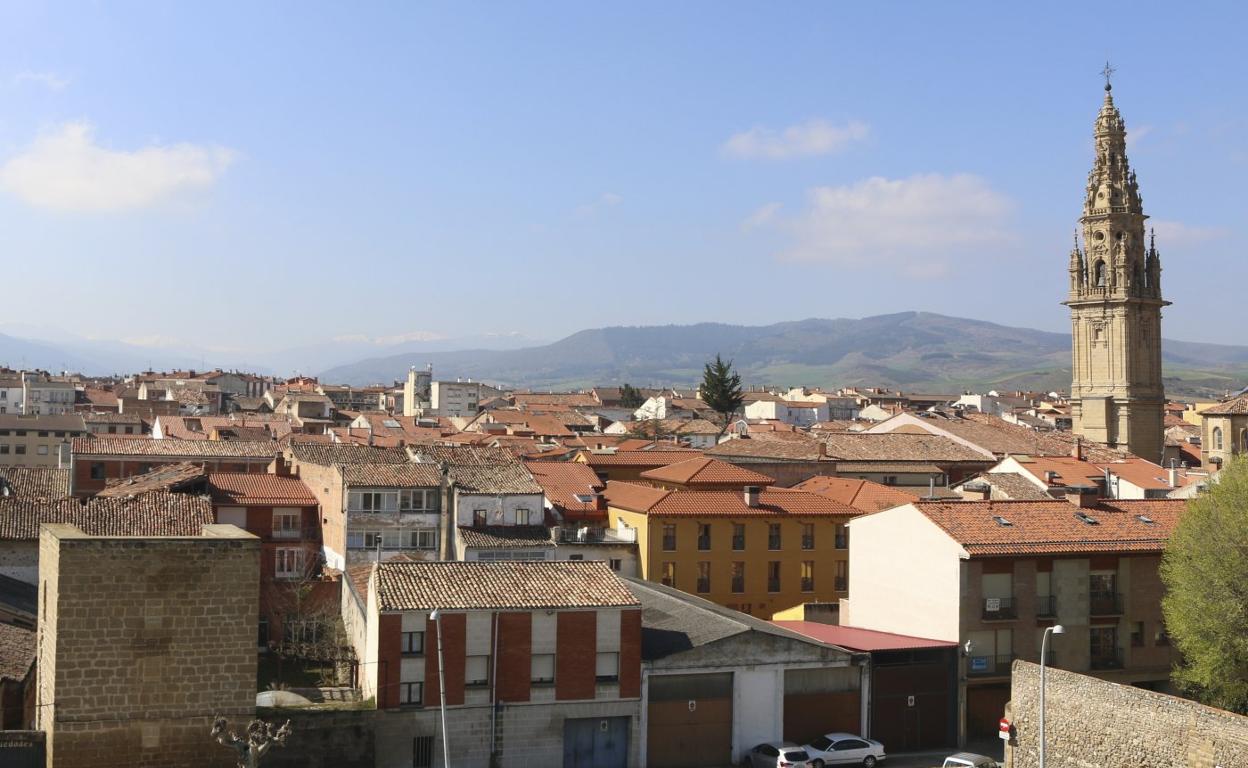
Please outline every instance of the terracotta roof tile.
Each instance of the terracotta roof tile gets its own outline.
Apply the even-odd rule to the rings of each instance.
[[[498,526],[472,527],[462,526],[458,529],[460,538],[468,549],[530,548],[554,548],[550,529],[543,526]]]
[[[600,453],[589,451],[583,453],[587,464],[592,467],[607,466],[632,466],[659,467],[686,460],[697,453],[690,450],[673,450],[664,448],[649,450],[620,450],[609,453]]]
[[[743,492],[724,490],[667,490],[623,482],[613,481],[608,483],[605,494],[610,506],[662,517],[677,516],[714,516],[751,517],[784,515],[793,516],[838,516],[851,517],[860,514],[859,510],[820,495],[801,490],[770,487],[761,490],[757,506],[747,506]]]
[[[402,464],[408,461],[407,454],[400,450],[377,448],[366,446],[299,442],[292,440],[288,449],[293,459],[297,461],[326,466],[338,464],[342,465],[375,463],[382,464]]]
[[[106,487],[95,495],[100,498],[133,496],[140,493],[159,490],[172,491],[184,490],[200,483],[205,479],[207,473],[202,464],[191,462],[180,462],[175,464],[161,465],[148,472],[122,479],[107,481]]]
[[[960,444],[946,437],[932,434],[918,434],[894,432],[886,433],[825,433],[822,437],[828,457],[844,461],[937,462],[983,462],[992,460],[992,456]]]
[[[0,623],[0,680],[23,681],[34,663],[36,654],[36,631],[32,628],[28,628],[8,623]]]
[[[12,496],[28,498],[62,498],[70,495],[71,470],[49,467],[0,467],[0,497],[7,491]]]
[[[1223,416],[1248,414],[1248,395],[1242,395],[1222,402],[1200,411],[1200,415],[1205,416]]]
[[[429,463],[409,464],[360,464],[344,465],[341,470],[343,479],[347,486],[356,487],[421,488],[441,487],[441,471],[438,465]]]
[[[153,492],[131,497],[80,499],[72,498],[54,501],[7,498],[0,498],[0,540],[37,540],[41,523],[66,523],[75,525],[88,535],[97,536],[199,536],[203,525],[215,522],[209,497],[177,493]]]
[[[220,504],[247,506],[273,506],[278,505],[301,506],[313,506],[318,503],[316,498],[300,479],[292,477],[258,473],[211,473],[207,475],[209,493],[214,502]]]
[[[773,478],[729,463],[706,457],[700,457],[641,472],[641,477],[647,480],[691,486],[709,485],[765,486],[774,482]]]
[[[593,607],[632,607],[638,605],[637,599],[602,561],[517,561],[513,562],[420,562],[406,563],[384,562],[377,566],[379,611],[474,610],[588,608]]]
[[[861,479],[826,476],[816,476],[794,486],[796,489],[812,492],[867,513],[873,512],[916,501],[918,497],[892,487]]]
[[[593,507],[593,502],[585,502],[575,497],[579,495],[592,495],[601,492],[605,487],[596,474],[588,465],[579,462],[529,461],[526,465],[537,483],[541,486],[546,497],[553,505],[563,510],[578,512],[586,506]]]
[[[73,454],[77,456],[143,456],[189,458],[272,458],[278,453],[278,444],[272,441],[225,441],[162,439],[158,440],[137,436],[124,436],[107,435],[91,437],[74,438],[72,445]]]

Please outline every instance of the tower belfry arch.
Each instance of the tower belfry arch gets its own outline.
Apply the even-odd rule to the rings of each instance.
[[[1113,100],[1111,77],[1115,70],[1107,63],[1102,73],[1105,78],[1105,97],[1094,126],[1095,157],[1087,182],[1080,225],[1069,263],[1070,290],[1065,304],[1070,307],[1072,324],[1072,414],[1075,431],[1091,442],[1122,449],[1157,463],[1162,461],[1165,400],[1161,366],[1161,308],[1169,304],[1161,295],[1159,254],[1153,236],[1146,237],[1144,212],[1137,178],[1127,159],[1125,122]]]

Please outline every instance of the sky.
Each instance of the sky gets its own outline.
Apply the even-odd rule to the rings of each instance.
[[[1243,246],[1248,151],[1248,58],[1241,54],[1248,7],[1233,3],[746,3],[742,2],[44,3],[0,0],[0,329],[19,323],[150,346],[187,346],[254,353],[347,338],[386,340],[513,334],[549,341],[583,328],[711,321],[745,324],[922,310],[1058,331],[1068,330],[1066,265],[1092,155],[1092,123],[1103,97],[1102,66],[1113,61],[1115,99],[1128,125],[1129,149],[1162,256],[1167,338],[1242,343],[1239,301],[1248,272]]]

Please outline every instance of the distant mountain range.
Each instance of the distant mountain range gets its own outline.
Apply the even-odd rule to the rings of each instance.
[[[825,386],[872,385],[905,389],[956,392],[965,389],[1067,389],[1070,382],[1070,336],[921,312],[907,312],[856,319],[813,319],[762,326],[715,324],[599,328],[582,331],[550,344],[513,350],[467,350],[375,357],[321,371],[322,380],[354,384],[389,382],[404,375],[409,366],[433,365],[436,378],[468,377],[514,386],[555,389],[626,381],[637,386],[690,384],[699,380],[703,364],[718,353],[732,360],[746,383]],[[1248,377],[1248,347],[1169,341],[1162,342],[1168,392],[1190,396],[1207,396],[1238,388]]]
[[[1070,336],[921,312],[907,312],[856,319],[810,319],[758,327],[715,323],[587,329],[550,344],[537,344],[518,336],[482,336],[383,344],[363,339],[348,339],[268,353],[260,365],[210,352],[147,347],[64,336],[39,341],[0,333],[0,364],[105,374],[146,369],[224,367],[287,375],[295,370],[318,375],[323,381],[359,385],[390,382],[404,378],[409,367],[432,364],[437,379],[469,378],[511,386],[556,389],[628,382],[636,386],[696,384],[706,361],[718,354],[731,359],[748,384],[832,386],[875,385],[914,391],[956,392],[966,389],[1066,389],[1070,382]],[[1199,397],[1219,396],[1248,384],[1248,347],[1165,340],[1163,346],[1167,391],[1178,396]]]

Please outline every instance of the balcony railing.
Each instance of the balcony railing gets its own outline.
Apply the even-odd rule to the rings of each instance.
[[[834,590],[838,592],[843,592],[847,591],[848,585],[848,581],[847,577],[838,576],[834,578]]]
[[[1123,604],[1122,595],[1112,591],[1092,591],[1089,595],[1089,616],[1108,616],[1121,615],[1123,611]]]
[[[1123,653],[1119,648],[1112,651],[1097,651],[1091,654],[1089,666],[1091,670],[1105,670],[1122,669],[1124,665]]]
[[[1036,596],[1036,617],[1054,617],[1057,615],[1056,608],[1056,600],[1055,596],[1050,595],[1048,596]]]
[[[1017,618],[1017,610],[1015,600],[1011,597],[989,597],[983,599],[982,619],[990,621],[995,620],[1011,620]]]
[[[975,677],[1010,675],[1011,665],[1015,657],[1011,655],[1002,655],[998,656],[970,656],[967,661],[967,675]]]

